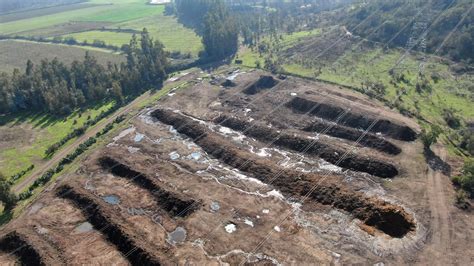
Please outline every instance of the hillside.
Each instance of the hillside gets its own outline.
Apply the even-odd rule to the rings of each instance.
[[[391,44],[396,46],[405,47],[409,42],[410,38],[417,38],[425,29],[427,32],[425,40],[426,44],[419,42],[415,44],[415,49],[420,50],[425,50],[430,53],[437,52],[438,47],[442,45],[445,37],[449,36],[445,43],[438,54],[448,56],[453,59],[459,61],[471,62],[474,61],[474,11],[472,8],[472,1],[468,0],[439,0],[433,1],[411,0],[395,0],[393,1],[370,1],[366,4],[354,5],[356,8],[350,9],[343,20],[350,29],[355,28],[353,33],[377,42],[386,42],[393,38],[395,34],[401,31],[393,40]],[[374,26],[383,25],[374,33]],[[363,24],[356,28],[356,27],[359,23]]]

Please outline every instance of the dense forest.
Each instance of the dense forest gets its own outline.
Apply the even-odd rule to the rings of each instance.
[[[448,40],[438,54],[448,56],[455,60],[463,60],[469,62],[474,61],[474,9],[470,9],[473,4],[471,0],[435,0],[431,1],[415,0],[394,0],[390,1],[372,1],[355,9],[346,17],[345,22],[353,28],[360,23],[362,24],[353,33],[364,37],[368,37],[372,40],[382,42],[387,42],[396,34],[401,31],[393,41],[392,44],[396,46],[405,46],[413,35],[418,35],[423,32],[417,32],[417,28],[425,28],[427,32],[426,43],[419,43],[414,49],[423,50],[434,53],[444,40],[444,39],[457,24],[460,23],[456,31],[453,31]],[[374,25],[383,25],[382,28],[372,34]],[[421,45],[426,47],[422,49],[419,49]],[[465,20],[461,21],[461,20],[465,14]]]
[[[23,73],[16,69],[11,76],[5,73],[0,74],[0,113],[4,113],[26,111],[42,111],[62,115],[70,113],[76,108],[86,106],[97,101],[114,98],[120,103],[129,95],[134,95],[151,88],[159,88],[166,77],[167,59],[161,43],[150,38],[146,28],[141,34],[140,42],[134,34],[126,51],[127,62],[119,66],[109,63],[106,67],[99,64],[95,58],[86,53],[83,62],[75,61],[68,67],[55,58],[51,61],[44,60],[38,65],[33,65],[29,60]]]

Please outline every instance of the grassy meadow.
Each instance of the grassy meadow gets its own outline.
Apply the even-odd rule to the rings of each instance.
[[[26,113],[12,117],[0,117],[0,172],[9,177],[27,168],[32,164],[35,164],[44,160],[44,153],[47,148],[64,137],[74,129],[79,127],[85,123],[89,117],[92,119],[104,111],[108,110],[114,103],[110,102],[97,105],[81,112],[76,112],[67,117],[60,118],[44,114],[38,114]]]

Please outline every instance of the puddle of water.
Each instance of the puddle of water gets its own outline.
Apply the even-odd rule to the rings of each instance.
[[[176,151],[174,151],[170,153],[169,154],[171,160],[176,160],[180,158],[180,156]]]
[[[201,153],[199,152],[192,152],[190,156],[195,160],[197,161],[198,160],[201,158]]]
[[[255,154],[261,157],[271,157],[271,153],[267,151],[267,148],[263,148],[261,149]]]
[[[40,234],[44,235],[49,233],[49,229],[48,229],[44,227],[39,226],[35,228],[36,232]]]
[[[137,133],[134,138],[135,143],[136,142],[140,142],[145,136],[144,134],[138,133]]]
[[[43,206],[43,204],[41,203],[36,203],[33,205],[32,206],[29,212],[28,211],[28,215],[29,213],[30,215],[35,213],[40,210]]]
[[[173,232],[169,233],[168,232],[168,236],[167,240],[170,244],[174,245],[182,243],[186,238],[186,230],[182,227],[177,227]]]
[[[225,228],[226,232],[228,233],[232,233],[236,231],[236,225],[232,223],[230,223],[226,225]]]
[[[120,200],[118,196],[114,195],[109,195],[102,197],[104,201],[110,204],[115,205],[119,204],[120,202]]]
[[[220,207],[219,203],[214,201],[215,202],[211,202],[210,207],[212,212],[215,212],[219,211]]]
[[[90,231],[93,230],[93,225],[88,222],[84,222],[82,223],[75,228],[74,231],[77,233],[85,233]]]

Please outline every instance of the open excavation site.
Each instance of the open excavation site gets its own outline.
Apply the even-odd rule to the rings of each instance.
[[[62,177],[44,191],[21,216],[1,230],[1,264],[29,263],[48,264],[193,264],[197,265],[242,264],[390,264],[427,262],[432,254],[443,251],[443,238],[434,241],[433,230],[444,230],[438,221],[444,217],[441,209],[434,213],[431,204],[434,194],[429,191],[428,169],[422,154],[422,146],[417,137],[420,130],[415,122],[365,97],[334,86],[291,77],[277,76],[261,71],[246,71],[226,68],[211,74],[203,73],[186,87],[175,90],[135,117],[102,147],[93,151],[81,161],[79,169],[72,174]],[[469,237],[458,241],[451,241],[446,257],[453,249],[469,247]],[[453,226],[466,226],[461,218]],[[452,240],[457,236],[447,228]]]

